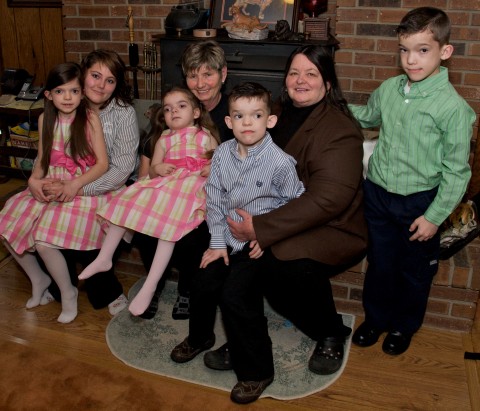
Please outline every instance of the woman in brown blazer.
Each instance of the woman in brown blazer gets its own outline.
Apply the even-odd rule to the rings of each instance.
[[[229,222],[231,231],[240,241],[256,240],[265,251],[263,275],[243,282],[226,280],[223,288],[221,304],[223,318],[228,340],[228,351],[220,349],[206,354],[210,358],[227,354],[239,381],[232,391],[232,400],[244,403],[256,400],[273,379],[274,371],[271,344],[263,311],[262,296],[266,297],[274,309],[288,319],[300,330],[318,343],[308,365],[312,372],[325,375],[338,371],[342,365],[345,340],[352,330],[343,325],[342,318],[336,311],[329,278],[343,271],[364,257],[367,241],[367,229],[363,214],[362,174],[363,136],[348,108],[339,87],[331,55],[321,47],[309,45],[294,51],[287,64],[284,98],[279,111],[279,121],[271,133],[275,142],[297,160],[297,171],[307,190],[302,196],[271,212],[253,217],[239,210],[245,220],[241,223]]]
[[[219,301],[228,342],[218,349],[205,353],[204,362],[207,367],[218,370],[235,370],[238,380],[231,393],[232,401],[239,403],[248,403],[256,400],[273,380],[274,372],[272,349],[263,308],[263,296],[267,297],[271,306],[318,344],[308,364],[312,372],[325,375],[339,371],[343,361],[345,339],[351,334],[351,329],[343,325],[342,318],[336,311],[329,277],[343,271],[364,257],[367,239],[367,230],[363,215],[362,175],[363,137],[342,96],[331,55],[323,48],[316,46],[303,46],[292,54],[287,64],[284,98],[278,109],[279,121],[271,133],[275,142],[297,160],[297,172],[306,189],[305,193],[274,211],[253,217],[241,210],[236,210],[245,219],[240,223],[229,222],[232,233],[241,241],[257,240],[264,251],[260,268],[237,275],[231,270],[228,275],[206,270],[198,272],[192,281],[191,310],[188,337],[170,353],[173,361],[186,363],[215,344],[213,329],[217,304]]]

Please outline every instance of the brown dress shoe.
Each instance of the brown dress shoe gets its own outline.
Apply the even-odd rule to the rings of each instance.
[[[275,377],[271,377],[261,381],[238,381],[231,391],[231,400],[236,403],[245,404],[253,402],[257,400],[263,392],[273,381]]]
[[[189,361],[195,358],[199,354],[203,351],[211,348],[215,343],[215,335],[212,335],[212,337],[199,347],[192,347],[189,342],[187,336],[182,343],[178,344],[172,351],[170,355],[172,360],[178,363],[184,363]]]

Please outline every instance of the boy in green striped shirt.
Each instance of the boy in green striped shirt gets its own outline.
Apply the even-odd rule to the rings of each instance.
[[[383,332],[388,332],[381,347],[386,354],[397,355],[407,350],[413,335],[421,326],[426,309],[432,278],[437,272],[440,247],[439,227],[462,199],[471,175],[468,159],[475,113],[449,82],[447,69],[440,65],[453,54],[453,46],[449,44],[450,24],[448,16],[441,10],[430,7],[420,7],[409,12],[402,20],[397,29],[401,65],[405,74],[386,80],[370,97],[366,106],[351,106],[352,112],[363,128],[380,126],[378,142],[370,159],[365,184],[365,214],[369,229],[368,267],[363,290],[363,301],[365,320],[354,333],[352,340],[355,344],[365,347],[375,344]]]

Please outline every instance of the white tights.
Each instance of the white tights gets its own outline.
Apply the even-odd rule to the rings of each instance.
[[[174,242],[159,239],[156,251],[152,265],[145,282],[141,289],[131,303],[128,310],[135,316],[141,315],[148,307],[154,294],[156,287],[162,276],[169,262],[173,252],[175,244]],[[125,228],[112,224],[109,228],[107,235],[100,251],[97,257],[91,264],[87,266],[79,276],[79,279],[86,279],[97,273],[109,270],[112,266],[112,259],[118,245],[126,232]]]
[[[46,289],[51,285],[51,278],[43,271],[39,264],[35,255],[29,252],[24,252],[23,254],[19,254],[14,251],[8,242],[4,241],[4,245],[24,271],[31,282],[32,286],[32,297],[26,302],[26,308],[32,308],[37,306],[40,304],[41,298]]]
[[[77,315],[77,302],[78,292],[77,288],[72,285],[67,264],[63,255],[59,249],[54,248],[42,245],[37,245],[37,250],[52,277],[55,281],[59,288],[61,293],[62,311],[57,320],[62,323],[68,323],[74,320]]]

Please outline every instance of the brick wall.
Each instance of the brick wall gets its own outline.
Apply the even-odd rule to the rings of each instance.
[[[65,48],[66,59],[70,61],[80,61],[84,55],[96,48],[106,48],[114,50],[120,54],[124,61],[128,64],[129,31],[127,25],[127,7],[131,5],[134,18],[134,41],[138,46],[140,53],[140,65],[144,65],[143,54],[143,47],[145,43],[150,43],[152,34],[164,33],[164,21],[173,6],[180,4],[199,3],[189,0],[64,0],[62,9],[63,13]],[[140,97],[143,97],[145,80],[143,74],[139,73],[138,77],[139,81]],[[161,97],[159,89],[156,98]]]
[[[404,14],[412,8],[429,3],[421,0],[330,0],[327,12],[321,15],[331,19],[330,28],[340,42],[340,49],[336,55],[338,74],[349,102],[364,103],[371,92],[386,78],[399,74],[397,42],[394,30]],[[174,0],[64,0],[62,9],[63,15],[66,60],[79,61],[87,52],[100,47],[114,49],[128,62],[129,31],[126,26],[127,6],[131,6],[134,14],[135,40],[141,51],[145,42],[150,42],[152,34],[164,33],[164,20],[174,5],[185,3],[205,4],[209,8],[210,1]],[[431,0],[430,4],[443,9],[449,14],[453,23],[452,43],[456,46],[454,55],[446,64],[450,71],[451,80],[458,91],[471,105],[476,113],[480,112],[480,0]],[[143,89],[143,76],[139,77],[140,88]],[[140,64],[144,63],[141,55]]]
[[[450,79],[457,90],[470,104],[476,112],[480,114],[480,0],[433,0],[429,2],[420,0],[337,0],[337,11],[335,31],[340,44],[340,50],[336,53],[337,69],[344,90],[352,102],[364,103],[371,92],[387,78],[402,73],[399,67],[398,44],[395,29],[403,16],[412,8],[430,4],[445,10],[448,14],[453,24],[451,41],[455,48],[454,54],[444,65],[449,68]]]

